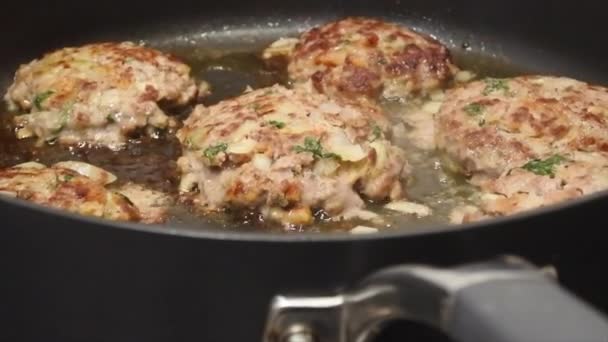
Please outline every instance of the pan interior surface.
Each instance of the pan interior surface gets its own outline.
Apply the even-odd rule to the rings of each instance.
[[[228,16],[211,19],[176,18],[161,29],[156,25],[147,22],[128,30],[112,27],[78,34],[53,37],[35,49],[28,49],[4,58],[2,74],[2,89],[6,88],[18,63],[24,63],[48,50],[90,42],[105,40],[133,40],[175,54],[192,66],[194,76],[211,84],[214,93],[202,102],[208,105],[242,93],[247,87],[260,88],[287,81],[286,74],[265,68],[259,57],[261,50],[279,37],[294,37],[308,28],[335,18],[363,14],[356,12],[327,15],[290,15]],[[581,80],[600,84],[607,79],[605,70],[572,54],[565,54],[550,42],[540,45],[538,41],[522,39],[508,29],[503,32],[487,25],[477,29],[452,22],[448,17],[419,15],[413,12],[406,15],[398,12],[378,15],[369,15],[404,24],[438,39],[450,49],[459,67],[474,72],[479,76],[502,77],[530,74],[543,74],[573,77]],[[118,153],[103,149],[81,149],[56,146],[36,147],[33,142],[14,140],[9,115],[1,115],[0,168],[32,160],[48,164],[68,159],[82,160],[102,167],[116,174],[123,181],[133,181],[145,184],[153,188],[175,194],[178,180],[175,161],[182,151],[174,137],[159,141],[145,140],[132,142],[127,150]],[[463,204],[474,190],[460,177],[442,172],[439,156],[435,153],[415,151],[411,146],[402,146],[411,154],[418,153],[414,167],[414,182],[408,186],[409,199],[431,206],[436,214],[421,219],[400,214],[391,218],[388,229],[406,232],[419,232],[443,230],[454,201]],[[231,232],[286,232],[282,227],[260,223],[258,216],[254,214],[236,219],[228,215],[204,218],[190,213],[186,207],[176,206],[168,223],[173,232],[219,230]],[[343,232],[353,227],[357,222],[347,225],[320,223],[304,230],[315,232]],[[185,117],[190,109],[175,114]],[[398,9],[406,8],[403,3]]]

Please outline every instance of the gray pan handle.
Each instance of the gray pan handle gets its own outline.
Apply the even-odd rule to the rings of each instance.
[[[340,294],[320,297],[300,296],[277,296],[272,304],[263,342],[369,342],[386,323],[399,319],[423,323],[442,331],[457,342],[608,342],[608,320],[595,310],[561,288],[553,279],[524,261],[514,257],[505,257],[490,262],[467,265],[450,269],[441,269],[423,266],[402,266],[386,269],[369,277],[356,287]]]

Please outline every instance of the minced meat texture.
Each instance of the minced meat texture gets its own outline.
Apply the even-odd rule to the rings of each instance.
[[[387,98],[406,98],[413,95],[424,95],[447,84],[459,69],[453,64],[448,49],[436,40],[413,31],[403,26],[369,18],[354,17],[332,22],[305,32],[298,40],[280,40],[266,50],[264,57],[271,61],[282,55],[287,58],[289,77],[297,83],[302,83],[310,80],[318,91],[334,97],[357,99],[361,97],[376,99],[381,96]]]
[[[9,168],[0,170],[0,196],[6,196],[18,198],[46,206],[84,215],[122,221],[131,221],[147,223],[163,223],[167,217],[167,211],[170,200],[165,194],[147,189],[139,185],[129,184],[115,187],[108,184],[115,180],[114,176],[103,170],[81,162],[63,162],[49,167],[36,163],[27,163]],[[84,173],[91,175],[85,177]]]
[[[86,144],[107,146],[113,149],[121,149],[129,137],[142,131],[157,134],[156,130],[165,130],[174,124],[158,104],[184,105],[195,99],[197,90],[194,80],[190,75],[190,67],[169,55],[153,49],[127,42],[119,43],[102,43],[66,48],[50,53],[19,68],[5,98],[11,109],[27,113],[15,117],[17,138],[38,137],[40,141],[56,142],[67,144]]]
[[[470,182],[480,187],[482,192],[479,201],[481,207],[487,214],[496,215],[509,214],[556,203],[606,189],[608,189],[608,89],[566,78],[539,76],[527,76],[504,79],[490,78],[470,83],[449,91],[436,118],[437,140],[438,146],[458,167],[459,171],[470,177]]]
[[[409,170],[403,151],[390,143],[387,136],[390,125],[377,107],[351,107],[329,99],[325,95],[310,93],[300,89],[290,90],[279,85],[253,91],[210,107],[198,106],[177,134],[184,147],[184,156],[177,161],[182,177],[181,191],[204,211],[220,210],[234,208],[258,210],[270,219],[293,224],[311,224],[313,209],[322,209],[334,217],[347,217],[366,207],[361,195],[374,200],[397,199],[404,197],[401,180],[408,176]]]

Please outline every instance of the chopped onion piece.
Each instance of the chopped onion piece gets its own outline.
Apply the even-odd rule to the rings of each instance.
[[[276,41],[272,43],[269,47],[265,49],[262,56],[264,59],[268,59],[279,56],[289,56],[292,52],[299,41],[299,39],[295,38],[281,38]]]
[[[358,235],[369,234],[373,234],[379,232],[379,229],[365,226],[358,226],[350,230],[350,233],[353,234]]]
[[[250,133],[258,128],[258,123],[255,122],[251,120],[247,120],[242,124],[233,132],[232,132],[230,136],[230,140],[237,142],[239,142],[242,140],[247,139],[247,137]]]
[[[431,114],[435,114],[439,112],[440,108],[441,108],[442,102],[436,101],[432,101],[423,105],[422,110],[426,112]]]
[[[324,158],[317,161],[314,166],[314,173],[320,176],[330,176],[334,174],[336,172],[340,165],[339,164],[336,160]]]
[[[263,154],[257,154],[253,156],[252,162],[255,168],[262,171],[269,171],[272,165],[272,159],[267,156]]]
[[[198,178],[196,174],[192,173],[189,173],[184,176],[181,179],[179,186],[179,192],[182,193],[186,193],[191,191],[194,189],[198,182]]]
[[[461,71],[456,74],[455,79],[457,82],[462,83],[467,82],[471,80],[475,77],[475,74],[469,71]]]
[[[239,154],[243,155],[248,154],[253,152],[257,144],[258,143],[254,140],[250,139],[245,139],[238,142],[230,144],[227,149],[227,153],[234,154]]]
[[[338,155],[344,161],[349,161],[354,162],[362,160],[367,157],[367,154],[360,145],[352,143],[349,140],[343,132],[339,132],[341,133],[332,134],[329,138],[327,142],[327,150]]]
[[[87,163],[75,161],[68,161],[64,162],[55,163],[53,167],[57,167],[71,170],[76,172],[91,179],[100,183],[107,184],[114,183],[117,179],[117,177],[111,173],[104,170],[100,168]]]
[[[42,169],[46,168],[46,166],[40,163],[36,162],[25,162],[27,163],[23,163],[13,166],[13,168],[23,168],[38,169]]]
[[[208,82],[203,80],[203,81],[200,82],[198,88],[198,97],[199,99],[203,99],[208,96],[211,95],[211,86]]]
[[[431,100],[436,101],[443,101],[445,98],[445,92],[442,90],[436,90],[432,92],[431,92],[430,96]]]
[[[414,214],[420,217],[425,217],[431,215],[432,211],[429,207],[419,204],[411,202],[403,201],[397,201],[389,203],[384,207],[387,209],[400,212],[406,214]]]
[[[370,144],[370,145],[376,152],[376,168],[379,169],[383,168],[387,163],[389,161],[387,148],[385,144],[385,143],[379,141],[375,141]]]
[[[23,139],[28,138],[34,136],[34,135],[33,131],[28,128],[22,127],[24,128],[17,128],[16,133],[17,140],[18,139]]]

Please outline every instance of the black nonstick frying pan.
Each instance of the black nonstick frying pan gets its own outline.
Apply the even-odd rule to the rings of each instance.
[[[458,341],[608,342],[608,324],[603,315],[580,300],[594,303],[600,311],[607,309],[603,234],[608,197],[602,193],[584,199],[515,216],[456,227],[437,227],[412,231],[394,230],[369,236],[242,233],[203,227],[199,229],[142,226],[83,218],[4,198],[0,199],[1,234],[0,341],[115,341],[362,341],[373,338],[388,322],[407,320],[435,328]],[[465,48],[515,64],[530,72],[568,76],[599,84],[608,84],[607,46],[604,26],[608,4],[600,1],[582,0],[574,2],[526,1],[310,0],[305,2],[259,1],[102,1],[22,1],[6,4],[0,15],[0,36],[3,46],[0,62],[2,85],[7,85],[17,66],[51,49],[98,40],[146,40],[162,44],[198,44],[211,47],[254,50],[281,36],[332,18],[354,15],[383,17],[431,33],[453,49]],[[563,288],[539,269],[515,257],[496,258],[505,254],[522,257],[538,266],[552,265]],[[400,339],[421,337],[406,331]]]

